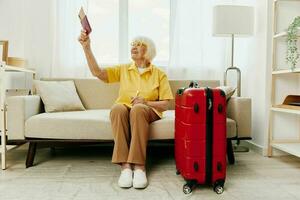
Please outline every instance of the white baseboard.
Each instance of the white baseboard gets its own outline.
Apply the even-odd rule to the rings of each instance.
[[[251,141],[242,141],[239,143],[243,146],[246,146],[247,147],[253,151],[261,155],[265,155],[262,153],[264,153],[263,146],[257,144]]]
[[[267,148],[265,148],[262,146],[255,143],[251,141],[241,141],[241,145],[248,147],[248,148],[257,153],[261,155],[266,157],[268,156],[268,152]],[[273,148],[273,156],[281,156],[288,155],[288,154],[284,152]]]

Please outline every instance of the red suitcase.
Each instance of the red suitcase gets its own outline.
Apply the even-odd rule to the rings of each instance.
[[[195,83],[193,81],[189,88],[182,88],[177,91],[175,102],[176,102],[175,111],[175,157],[177,173],[182,175],[187,182],[183,187],[183,192],[187,194],[192,192],[192,189],[198,184],[207,184],[212,185],[216,193],[221,194],[223,191],[226,174],[226,99],[225,94],[221,89],[199,88],[195,87]]]

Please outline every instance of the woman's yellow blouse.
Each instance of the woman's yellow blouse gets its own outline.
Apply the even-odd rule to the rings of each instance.
[[[131,98],[137,95],[142,97],[149,101],[168,100],[173,99],[172,92],[170,88],[169,82],[165,73],[155,66],[151,64],[141,75],[137,68],[137,66],[133,63],[128,64],[123,64],[105,68],[107,72],[108,78],[107,82],[109,83],[120,82],[119,96],[115,103],[124,104],[131,108],[132,106],[131,102]],[[153,108],[152,109],[162,118],[162,113]]]

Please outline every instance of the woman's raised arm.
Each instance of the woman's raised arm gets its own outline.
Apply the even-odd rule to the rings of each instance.
[[[83,29],[78,39],[78,40],[81,44],[83,48],[87,61],[89,68],[93,76],[94,76],[105,82],[109,81],[108,80],[108,78],[107,73],[105,69],[101,69],[98,64],[92,52],[90,44],[90,39],[89,37]]]

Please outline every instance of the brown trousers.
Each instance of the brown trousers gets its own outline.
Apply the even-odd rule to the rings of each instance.
[[[160,118],[150,107],[143,104],[138,104],[134,105],[131,109],[126,106],[122,104],[115,104],[112,108],[110,114],[111,121],[113,134],[114,138],[114,147],[112,159],[112,163],[120,164],[123,163],[129,163],[136,164],[145,165],[146,157],[146,152],[149,133],[149,124],[154,121],[160,119]]]

